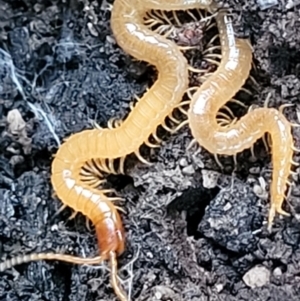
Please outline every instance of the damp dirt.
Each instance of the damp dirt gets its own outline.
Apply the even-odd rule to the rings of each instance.
[[[272,173],[271,157],[261,140],[255,145],[254,156],[249,149],[237,155],[235,165],[233,157],[219,157],[222,168],[217,164],[213,155],[196,146],[186,150],[192,139],[187,125],[174,135],[163,133],[163,141],[159,149],[142,151],[145,158],[152,162],[152,166],[145,166],[133,157],[129,158],[125,176],[110,176],[110,183],[125,200],[120,206],[126,211],[122,215],[126,233],[126,251],[119,259],[121,283],[133,300],[148,301],[271,300],[299,300],[300,290],[299,169],[292,177],[294,185],[284,206],[292,217],[276,217],[271,234],[267,230],[266,220],[269,206],[269,190]],[[128,113],[135,94],[141,96],[156,78],[153,68],[128,56],[117,45],[111,31],[109,5],[114,1],[65,1],[61,0],[35,1],[28,0],[0,2],[0,164],[0,261],[22,254],[50,251],[89,257],[99,254],[92,224],[87,227],[85,217],[79,214],[71,220],[72,210],[68,208],[58,214],[61,202],[54,196],[50,180],[51,161],[60,143],[71,134],[93,127],[93,121],[104,127],[110,118],[122,119]],[[258,84],[248,83],[247,87],[253,95],[242,92],[236,96],[247,105],[263,106],[269,94],[269,106],[278,108],[283,104],[295,104],[284,111],[290,121],[299,123],[300,76],[300,1],[281,1],[227,0],[222,4],[230,9],[237,36],[250,38],[254,53],[254,69],[252,74]],[[0,301],[72,301],[117,300],[109,283],[109,270],[106,264],[95,267],[41,261],[19,265],[0,274]],[[300,145],[300,128],[293,130],[296,147]],[[233,106],[234,114],[246,113],[238,106]],[[299,163],[300,158],[296,153],[294,160]]]

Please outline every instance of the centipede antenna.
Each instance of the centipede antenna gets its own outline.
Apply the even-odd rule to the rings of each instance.
[[[119,284],[118,282],[117,271],[117,262],[116,253],[111,251],[109,255],[110,255],[110,259],[111,271],[110,276],[111,284],[113,288],[115,293],[121,301],[129,301],[129,300],[126,294]]]
[[[18,265],[30,262],[44,260],[50,260],[61,261],[76,264],[85,264],[92,265],[99,264],[103,262],[103,257],[99,256],[92,258],[83,258],[75,256],[63,254],[51,253],[31,253],[33,254],[23,255],[17,256],[12,258],[5,261],[0,264],[0,272],[2,272],[15,266]]]

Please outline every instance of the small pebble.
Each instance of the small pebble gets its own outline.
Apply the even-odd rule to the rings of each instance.
[[[268,192],[261,187],[261,186],[256,184],[255,186],[254,184],[253,191],[257,197],[258,196],[261,199],[265,200],[268,199]]]
[[[218,180],[220,175],[220,173],[214,171],[208,170],[203,170],[201,171],[203,178],[203,187],[209,189],[215,188],[217,185]]]
[[[264,10],[272,7],[276,5],[278,5],[278,1],[276,0],[257,0],[259,7],[260,5],[261,10]]]
[[[188,162],[186,158],[181,158],[179,161],[179,165],[182,167],[186,167],[188,164]]]
[[[249,169],[249,173],[256,175],[259,175],[260,173],[260,167],[252,167]]]
[[[194,167],[191,165],[189,165],[187,166],[182,169],[182,173],[185,175],[190,176],[194,174],[195,172]]]
[[[278,267],[274,269],[273,273],[274,277],[278,278],[282,276],[282,270]]]
[[[243,276],[243,280],[248,287],[254,288],[261,287],[265,285],[270,282],[270,272],[266,267],[262,266],[256,266],[251,269]]]

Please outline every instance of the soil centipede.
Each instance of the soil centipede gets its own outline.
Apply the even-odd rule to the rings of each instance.
[[[137,153],[139,148],[149,137],[181,101],[188,87],[188,65],[186,59],[175,44],[162,36],[151,31],[143,24],[143,18],[150,9],[177,10],[183,10],[195,8],[210,9],[211,0],[166,0],[162,1],[152,0],[116,0],[113,6],[111,20],[111,27],[118,44],[123,50],[139,60],[145,61],[155,66],[158,71],[158,79],[154,84],[143,96],[129,114],[127,118],[116,127],[86,130],[71,136],[59,148],[52,163],[52,174],[51,179],[54,190],[61,201],[72,208],[88,217],[95,226],[101,256],[94,259],[86,259],[60,254],[45,253],[26,255],[8,260],[0,265],[0,271],[21,263],[40,259],[60,260],[77,263],[88,263],[93,264],[109,259],[111,264],[111,284],[117,296],[123,301],[128,301],[127,296],[119,286],[117,280],[117,265],[116,256],[121,254],[124,250],[124,231],[121,219],[117,210],[112,201],[116,198],[107,197],[107,191],[96,189],[102,181],[89,177],[89,171],[99,168],[109,172],[114,170],[111,165],[105,169],[105,160],[123,158],[131,153]],[[84,172],[82,168],[94,158],[94,164],[88,166]]]
[[[291,131],[291,125],[280,111],[272,108],[258,108],[249,112],[239,120],[223,126],[217,123],[216,116],[220,108],[237,93],[241,86],[243,86],[249,75],[252,61],[252,53],[250,45],[247,40],[235,38],[231,21],[224,11],[217,14],[216,20],[220,35],[222,54],[222,60],[216,72],[198,88],[192,98],[188,114],[188,120],[192,134],[199,144],[211,153],[225,155],[233,155],[246,149],[251,147],[257,140],[263,137],[265,133],[270,133],[272,144],[273,179],[271,185],[271,206],[269,211],[268,224],[268,228],[270,229],[276,213],[284,215],[289,215],[281,208],[285,197],[286,184],[288,183],[288,177],[291,171],[293,151],[293,139]]]

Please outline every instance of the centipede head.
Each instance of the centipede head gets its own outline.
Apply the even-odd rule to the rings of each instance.
[[[110,202],[110,208],[109,212],[105,213],[103,217],[99,222],[95,224],[96,235],[98,240],[98,245],[101,251],[101,257],[105,260],[109,260],[111,252],[115,252],[117,256],[123,254],[125,247],[125,234],[121,218],[115,206]]]

